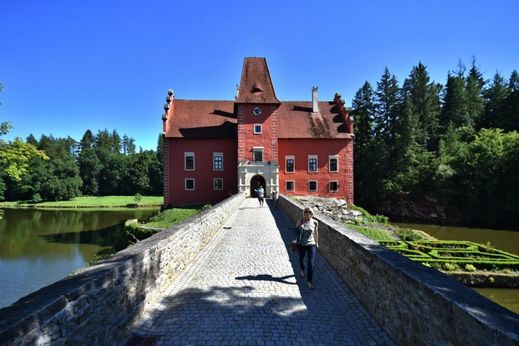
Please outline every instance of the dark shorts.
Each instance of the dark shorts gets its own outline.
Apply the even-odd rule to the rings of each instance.
[[[258,201],[261,202],[265,201],[264,200],[264,197],[258,197]]]

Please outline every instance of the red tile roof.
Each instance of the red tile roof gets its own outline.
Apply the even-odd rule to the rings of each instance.
[[[351,134],[349,133],[343,117],[340,113],[336,103],[334,102],[318,102],[319,109],[319,113],[312,113],[312,102],[302,101],[289,101],[287,102],[282,102],[280,106],[276,111],[278,120],[278,138],[351,138]]]
[[[239,103],[280,103],[275,94],[275,93],[265,57],[264,58],[251,57],[243,59],[244,61],[238,95],[236,102]]]
[[[187,138],[237,138],[236,127],[237,122],[234,113],[234,101],[191,100],[175,99],[171,103],[171,108],[166,121],[165,133],[166,137]]]
[[[166,137],[183,138],[237,138],[237,121],[234,112],[234,101],[194,100],[174,99],[166,123]],[[319,113],[312,113],[312,103],[308,101],[290,101],[281,103],[275,113],[278,119],[278,138],[352,138],[335,102],[319,102]]]

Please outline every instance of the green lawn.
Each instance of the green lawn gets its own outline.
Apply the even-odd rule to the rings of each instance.
[[[168,209],[161,212],[157,215],[150,218],[147,223],[143,224],[143,226],[157,228],[168,228],[177,223],[191,216],[196,214],[206,207],[194,207],[192,208],[178,208]]]
[[[67,201],[46,202],[36,203],[27,203],[26,201],[4,202],[0,202],[0,207],[23,207],[46,208],[91,208],[114,207],[124,207],[133,206],[131,207],[159,206],[163,204],[163,196],[142,196],[138,203],[133,196],[109,196],[95,197],[87,196],[85,197],[77,197]]]
[[[362,225],[358,225],[348,224],[347,227],[349,227],[371,239],[378,241],[389,241],[394,240],[389,231],[382,229],[379,228]]]

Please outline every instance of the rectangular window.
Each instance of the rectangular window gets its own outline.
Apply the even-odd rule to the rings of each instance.
[[[295,171],[295,157],[293,156],[285,156],[285,172],[288,173],[294,173]]]
[[[193,178],[186,178],[185,181],[185,190],[195,190],[195,179]]]
[[[317,155],[309,155],[308,158],[308,171],[311,172],[317,172],[318,168],[318,159]]]
[[[308,181],[308,188],[309,192],[315,192],[317,191],[317,187],[318,187],[317,181],[313,180],[309,180],[311,181]]]
[[[223,171],[223,153],[215,153],[217,152],[213,153],[213,170],[216,171]]]
[[[254,128],[253,133],[256,134],[261,134],[262,132],[262,125],[260,124],[254,124]]]
[[[329,192],[334,192],[338,191],[339,187],[339,185],[338,181],[329,181]]]
[[[338,155],[330,155],[329,158],[329,171],[332,172],[338,172],[339,170],[339,160]]]
[[[214,178],[213,181],[213,189],[216,190],[223,190],[223,179],[221,178]]]
[[[196,170],[195,169],[195,156],[193,152],[185,152],[184,155],[185,170],[188,171]]]
[[[293,192],[295,189],[295,182],[293,181],[286,181],[286,192]]]
[[[263,162],[263,147],[254,147],[253,150],[253,162]]]

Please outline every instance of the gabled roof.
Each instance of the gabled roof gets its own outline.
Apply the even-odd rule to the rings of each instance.
[[[235,102],[238,103],[267,103],[276,104],[280,103],[275,94],[271,78],[265,58],[253,57],[244,58],[244,61],[240,83],[238,96]]]
[[[234,101],[226,101],[196,100],[175,99],[173,103],[173,110],[166,122],[165,137],[182,138],[222,138],[237,139],[237,121],[234,112]],[[318,139],[341,138],[351,138],[343,117],[339,112],[337,104],[333,102],[319,102],[319,113],[312,113],[312,103],[308,101],[290,101],[281,103],[275,112],[278,119],[278,138],[283,139],[313,138]]]
[[[234,101],[192,100],[174,99],[173,106],[173,112],[166,121],[165,137],[184,138],[237,138],[236,125],[237,121],[234,115]]]
[[[278,122],[278,139],[285,139],[310,138],[322,139],[339,138],[351,138],[351,134],[348,133],[348,129],[343,117],[340,113],[336,102],[318,102],[319,113],[312,113],[312,102],[304,101],[289,101],[287,102],[282,102],[278,109],[276,110]]]

